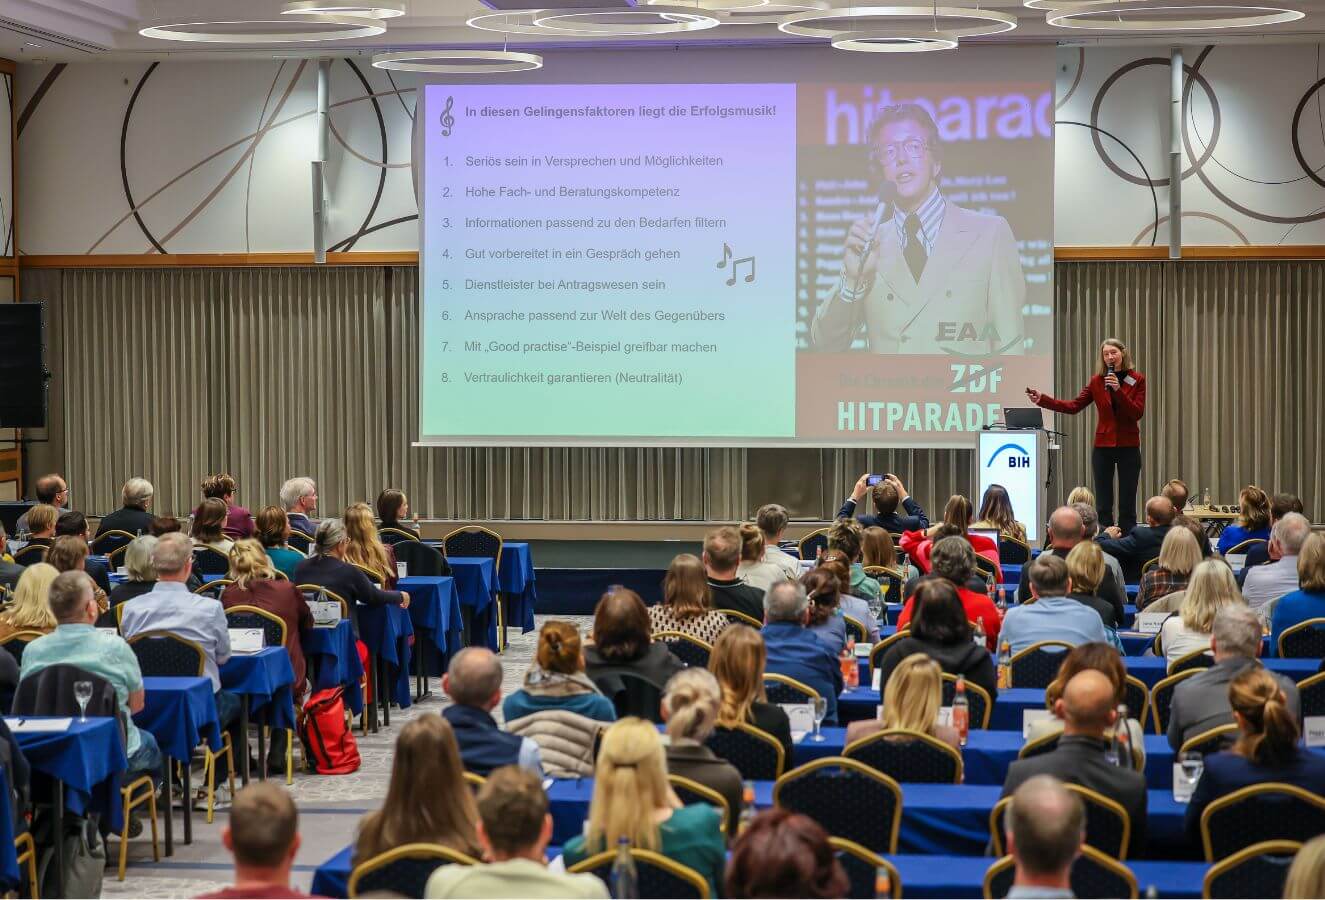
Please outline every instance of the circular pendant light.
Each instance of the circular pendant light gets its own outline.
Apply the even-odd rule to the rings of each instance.
[[[1085,2],[1066,2],[1046,15],[1047,24],[1058,27],[1102,31],[1119,31],[1172,32],[1270,26],[1294,21],[1306,17],[1304,12],[1275,7],[1202,4],[1182,5],[1157,5],[1150,3],[1115,3],[1103,6]],[[1136,13],[1153,13],[1172,14],[1155,17],[1134,17]],[[1090,16],[1108,16],[1108,19],[1094,19]]]
[[[762,24],[779,24],[790,15],[811,10],[826,10],[831,8],[830,0],[787,0],[787,2],[771,2],[759,7],[745,6],[725,9],[724,24],[733,25]]]
[[[720,25],[720,11],[690,6],[660,4],[643,7],[615,8],[581,8],[532,10],[532,22],[545,37],[549,32],[571,36],[627,36],[671,34],[709,29]]]
[[[532,17],[537,10],[513,10],[509,11],[485,12],[466,19],[466,25],[476,29],[504,34],[520,34],[546,37],[548,33],[546,29],[539,28],[533,24]]]
[[[1015,16],[994,10],[965,7],[908,5],[904,6],[861,6],[835,7],[827,10],[798,13],[785,18],[777,27],[784,33],[832,40],[845,31],[870,31],[879,38],[890,32],[911,33],[908,29],[894,29],[890,23],[900,20],[922,20],[934,22],[945,19],[975,21],[983,24],[938,29],[948,38],[956,39],[1004,33],[1015,29],[1017,22]],[[819,22],[832,23],[827,25],[811,24]]]
[[[716,0],[694,0],[685,4],[686,8],[691,10],[729,12],[735,10],[753,10],[762,11],[770,5],[771,0]],[[678,0],[646,0],[645,6],[653,7],[658,6],[675,6]]]
[[[881,31],[853,31],[837,33],[830,42],[835,49],[858,52],[887,53],[907,53],[930,52],[954,49],[958,46],[958,40],[947,31],[899,30]]]
[[[542,57],[536,54],[503,50],[417,50],[381,53],[373,55],[371,64],[374,68],[390,70],[439,74],[494,74],[515,73],[535,70],[544,66]]]
[[[293,0],[284,4],[281,9],[282,15],[344,15],[376,19],[386,19],[405,15],[406,11],[404,0],[374,0],[370,3],[365,0]]]
[[[137,33],[148,38],[186,42],[240,44],[263,44],[342,40],[373,37],[383,34],[386,29],[380,20],[353,16],[309,15],[251,20],[220,18],[189,20],[169,18],[155,20],[142,26]]]
[[[1070,6],[1079,8],[1109,6],[1114,7],[1122,5],[1123,3],[1142,2],[1142,0],[1022,0],[1025,8],[1041,11],[1054,11]]]

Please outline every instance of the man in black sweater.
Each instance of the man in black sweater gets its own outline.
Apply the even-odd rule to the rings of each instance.
[[[859,503],[869,492],[876,513],[857,516],[862,527],[879,526],[893,534],[928,528],[930,523],[923,509],[907,492],[899,478],[894,474],[889,474],[871,488],[867,484],[869,473],[862,475],[855,484],[852,494],[844,503],[838,513],[838,518],[849,518],[855,515]],[[898,514],[899,503],[905,514]]]
[[[1098,540],[1102,550],[1118,558],[1129,584],[1139,583],[1142,565],[1158,557],[1164,538],[1172,526],[1176,513],[1170,501],[1164,496],[1155,496],[1148,500],[1145,508],[1147,525],[1134,527],[1125,538],[1117,526],[1108,527]]]
[[[724,526],[708,533],[705,538],[703,548],[703,562],[707,576],[713,608],[735,610],[762,622],[764,618],[763,591],[748,584],[737,575],[742,546],[740,533],[732,526]]]

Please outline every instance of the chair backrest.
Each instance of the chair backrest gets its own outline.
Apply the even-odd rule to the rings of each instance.
[[[443,546],[446,557],[485,557],[494,559],[494,566],[499,570],[504,542],[502,537],[494,531],[477,525],[469,525],[454,530],[443,538]]]
[[[849,881],[847,897],[853,900],[872,900],[878,896],[878,875],[880,868],[888,873],[889,890],[885,897],[902,898],[902,887],[898,871],[892,863],[870,850],[848,839],[829,836],[829,842]]]
[[[314,537],[296,529],[292,529],[286,540],[286,544],[290,547],[306,555],[308,554],[314,542]]]
[[[1034,643],[1016,654],[1011,659],[1009,670],[1010,685],[1019,688],[1045,688],[1054,680],[1064,658],[1064,654],[1072,649],[1072,645],[1066,642],[1053,640]]]
[[[1297,786],[1283,783],[1268,782],[1239,789],[1216,799],[1207,806],[1201,817],[1200,828],[1205,859],[1209,862],[1225,858],[1257,842],[1273,840],[1307,841],[1325,831],[1325,798]]]
[[[1176,685],[1189,678],[1199,674],[1200,669],[1187,669],[1187,670],[1167,676],[1154,684],[1150,691],[1150,708],[1152,712],[1155,734],[1166,735],[1171,715],[1173,696]]]
[[[991,718],[994,702],[985,688],[967,679],[965,685],[969,714],[969,727],[973,729],[988,729]],[[942,702],[943,706],[951,706],[956,693],[957,676],[950,673],[942,673],[941,678]]]
[[[225,610],[228,628],[262,628],[264,635],[264,645],[270,647],[281,647],[286,646],[288,638],[286,622],[270,611],[253,606],[238,605]]]
[[[1159,564],[1159,558],[1155,557],[1145,562],[1140,569],[1142,575],[1148,572],[1152,569],[1157,568]]]
[[[202,676],[205,671],[205,652],[200,644],[166,631],[147,631],[129,638],[128,642],[138,660],[142,674],[146,676]]]
[[[847,838],[877,853],[888,854],[896,852],[902,812],[902,792],[898,783],[886,775],[857,761],[841,757],[825,757],[805,764],[783,775],[774,785],[773,804],[813,817],[831,835]]]
[[[1213,657],[1209,649],[1198,649],[1184,655],[1170,662],[1167,667],[1167,674],[1172,675],[1189,670],[1195,670],[1208,668],[1214,664]]]
[[[341,618],[349,618],[350,614],[349,603],[345,598],[334,592],[317,584],[303,583],[295,586],[304,596],[306,601],[312,602],[324,599],[338,603],[341,609]]]
[[[712,650],[711,645],[690,635],[677,631],[661,631],[652,634],[652,641],[663,641],[670,651],[687,666],[702,668],[707,668]]]
[[[764,677],[764,685],[767,702],[774,704],[798,704],[813,703],[820,695],[816,690],[797,680],[781,674],[765,672]]]
[[[638,895],[641,900],[652,900],[656,898],[693,898],[705,900],[710,897],[707,880],[694,869],[676,862],[661,854],[647,850],[631,848],[629,852],[636,868]],[[566,868],[571,874],[590,873],[600,878],[610,891],[612,887],[611,870],[617,854],[613,849],[596,854]]]
[[[17,551],[12,555],[17,564],[25,566],[30,566],[34,564],[45,560],[49,548],[45,545],[29,545]]]
[[[757,630],[762,629],[764,623],[740,611],[728,609],[720,609],[719,612],[728,618],[729,624],[742,624],[747,625]]]
[[[135,539],[135,535],[122,530],[112,529],[97,536],[90,541],[90,554],[95,555],[102,555],[107,556],[110,562],[112,571],[120,565],[117,561],[125,552],[130,543]]]
[[[438,867],[445,864],[477,865],[479,861],[449,848],[437,844],[409,843],[392,849],[369,859],[354,867],[350,874],[347,893],[351,899],[376,893],[390,896],[423,897],[427,880]]]
[[[371,567],[360,565],[356,563],[350,563],[353,567],[361,572],[376,586],[380,588],[385,583],[386,575],[383,573]]]
[[[668,774],[668,780],[673,790],[683,805],[703,803],[713,806],[720,814],[720,830],[725,834],[728,830],[728,824],[732,819],[732,811],[726,797],[714,789],[692,779],[680,775]]]
[[[862,568],[865,574],[879,582],[881,589],[881,598],[885,603],[896,604],[901,603],[906,578],[905,573],[895,569],[891,569],[881,566],[866,566]]]
[[[193,549],[194,571],[200,575],[211,574],[227,575],[229,571],[229,556],[211,547],[200,546]]]
[[[87,715],[97,717],[119,718],[120,710],[115,688],[107,679],[81,668],[66,663],[46,667],[33,674],[29,674],[20,681],[12,705],[12,715],[49,716],[72,716],[80,713],[74,690],[74,684],[79,681],[90,681],[93,686],[93,695],[87,706]]]
[[[805,560],[815,560],[818,556],[820,551],[826,551],[828,544],[828,528],[822,528],[810,532],[800,539],[798,544],[800,559]]]
[[[628,672],[614,673],[615,678],[619,680],[618,686],[609,692],[605,691],[613,703],[618,719],[630,716],[635,716],[657,723],[662,723],[660,708],[662,692],[660,688],[647,678]]]
[[[1010,564],[1017,565],[1026,563],[1030,558],[1030,548],[1029,544],[1014,536],[1006,534],[999,534],[999,548],[1000,562],[1005,565]]]
[[[740,773],[743,780],[762,781],[775,780],[782,775],[786,764],[784,747],[777,739],[767,732],[750,724],[740,723],[733,728],[717,727],[705,743],[714,754],[735,766]]]
[[[193,591],[194,594],[211,597],[219,600],[221,596],[224,592],[225,588],[235,583],[233,579],[225,578],[217,578],[203,583]]]
[[[975,556],[976,573],[988,582],[997,575],[997,569],[993,561],[977,553]]]
[[[11,634],[0,646],[12,656],[16,664],[21,667],[23,653],[28,643],[44,634],[34,630],[23,630]]]
[[[1256,843],[1214,864],[1205,875],[1202,894],[1204,898],[1282,897],[1287,875],[1295,856],[1303,844],[1296,841],[1273,840]]]
[[[420,542],[420,539],[410,532],[403,529],[389,526],[379,528],[378,533],[382,543],[393,546],[398,543],[409,542]]]
[[[883,638],[874,644],[869,654],[869,665],[871,673],[880,667],[884,655],[893,644],[910,636],[909,628],[897,630],[894,634]]]
[[[1118,802],[1095,791],[1072,783],[1065,783],[1064,787],[1081,797],[1086,813],[1086,845],[1114,859],[1125,860],[1131,833],[1130,815]],[[999,800],[990,813],[990,842],[996,856],[1005,853],[1005,816],[1011,802],[1010,796]]]
[[[1318,617],[1305,620],[1286,629],[1280,635],[1278,641],[1278,656],[1288,658],[1310,658],[1319,659],[1325,656],[1325,617]]]
[[[466,784],[470,786],[474,793],[477,793],[487,781],[485,777],[473,772],[466,770],[461,773]]]
[[[852,638],[858,643],[864,643],[868,638],[868,631],[864,623],[857,619],[849,615],[844,614],[843,618],[848,636]]]
[[[946,743],[930,735],[906,729],[887,729],[854,741],[843,749],[843,756],[865,764],[901,783],[961,783],[963,770],[962,755]]]
[[[1200,753],[1204,756],[1225,749],[1233,744],[1236,740],[1239,730],[1237,724],[1226,724],[1201,732],[1182,742],[1179,752],[1195,751]]]
[[[1298,687],[1302,716],[1325,716],[1325,673],[1318,673],[1298,683]]]
[[[1053,732],[1028,741],[1018,752],[1018,759],[1025,759],[1052,752],[1057,748],[1062,732]],[[1144,772],[1144,763],[1143,748],[1130,743],[1129,748],[1132,760],[1132,768],[1140,772]]]
[[[1149,717],[1150,696],[1149,689],[1145,683],[1135,676],[1127,675],[1124,684],[1124,702],[1130,715],[1138,720],[1143,730]]]
[[[442,552],[434,547],[412,539],[407,541],[402,540],[393,545],[393,551],[398,562],[405,564],[409,576],[441,577],[451,575],[451,568]]]
[[[1225,552],[1224,556],[1235,555],[1244,555],[1248,553],[1251,548],[1257,545],[1268,545],[1268,540],[1260,538],[1250,538],[1235,545]]]
[[[1093,847],[1083,845],[1081,854],[1073,864],[1070,876],[1072,893],[1080,900],[1104,900],[1108,898],[1127,898],[1134,900],[1139,894],[1137,881],[1134,875],[1126,866],[1102,853]],[[1013,885],[1015,873],[1015,859],[1005,855],[991,866],[985,875],[983,894],[984,898],[1005,898]]]

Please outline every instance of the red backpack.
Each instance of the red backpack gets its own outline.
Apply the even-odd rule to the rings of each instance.
[[[299,715],[298,729],[308,767],[317,774],[338,775],[353,773],[361,766],[361,758],[353,735],[347,724],[342,687],[316,691],[305,704]]]

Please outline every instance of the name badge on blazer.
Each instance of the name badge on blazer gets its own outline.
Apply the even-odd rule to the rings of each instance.
[[[1135,377],[1130,374],[1123,379],[1124,383],[1128,385],[1135,385],[1137,382]]]

